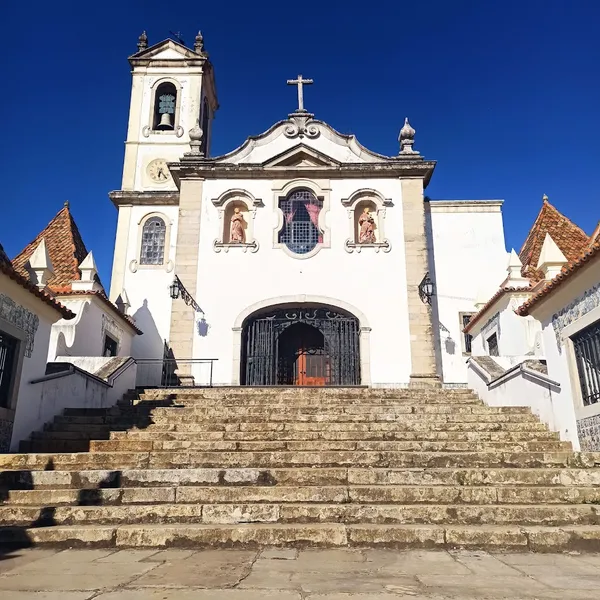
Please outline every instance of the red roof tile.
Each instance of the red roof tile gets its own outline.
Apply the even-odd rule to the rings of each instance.
[[[581,229],[561,213],[544,197],[543,205],[519,254],[519,258],[523,264],[522,275],[535,280],[543,280],[544,276],[537,268],[542,246],[548,232],[568,261],[573,261],[588,247],[590,240],[589,236]]]
[[[14,281],[19,285],[59,312],[65,320],[69,320],[74,318],[75,314],[59,302],[55,300],[52,296],[45,291],[40,289],[29,281],[29,279],[24,277],[15,270],[9,263],[0,260],[0,271]]]
[[[559,274],[543,287],[515,311],[518,315],[523,316],[530,314],[530,310],[537,305],[557,288],[593,259],[600,256],[600,241],[593,244],[590,248],[585,251],[575,260],[566,265]]]
[[[43,231],[14,258],[12,262],[15,269],[24,277],[29,278],[29,274],[26,268],[27,262],[43,238],[44,238],[54,271],[54,275],[48,280],[48,288],[54,292],[71,290],[71,281],[80,279],[79,265],[84,259],[88,253],[77,226],[71,214],[68,204],[64,205]]]

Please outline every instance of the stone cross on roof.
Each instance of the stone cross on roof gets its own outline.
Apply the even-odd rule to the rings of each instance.
[[[300,73],[296,79],[292,80],[287,80],[288,85],[298,85],[298,111],[305,111],[304,107],[303,96],[303,85],[309,85],[315,82],[311,79],[304,79]]]

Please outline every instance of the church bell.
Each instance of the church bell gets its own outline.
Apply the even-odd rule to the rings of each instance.
[[[173,129],[172,116],[170,113],[161,113],[161,118],[159,123],[157,127],[158,130],[166,130]]]

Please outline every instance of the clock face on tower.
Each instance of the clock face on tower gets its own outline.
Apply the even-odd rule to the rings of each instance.
[[[164,159],[155,159],[149,163],[147,168],[147,172],[149,176],[154,182],[159,183],[165,183],[171,179],[171,175]]]

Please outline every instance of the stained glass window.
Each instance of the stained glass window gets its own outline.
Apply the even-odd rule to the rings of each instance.
[[[279,234],[279,241],[284,244],[293,252],[299,254],[306,254],[315,248],[318,243],[322,243],[323,237],[318,225],[318,219],[322,206],[322,201],[318,200],[309,190],[298,190],[293,192],[279,204],[284,216],[284,224]]]
[[[151,217],[145,223],[142,230],[142,238],[140,260],[140,264],[151,265],[158,265],[163,264],[164,260],[165,239],[166,233],[166,226],[164,220],[159,217]]]

